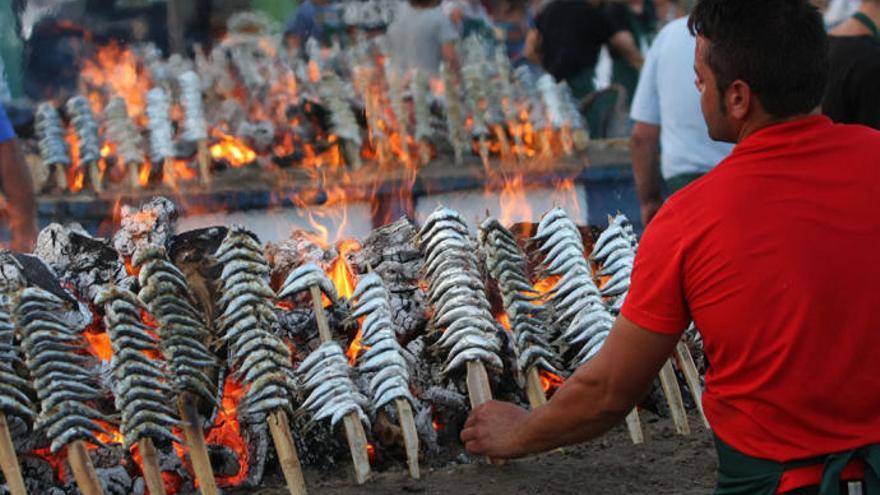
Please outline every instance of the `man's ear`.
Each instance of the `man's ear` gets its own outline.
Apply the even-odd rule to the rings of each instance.
[[[724,96],[729,114],[737,120],[745,120],[749,115],[754,102],[751,90],[748,84],[741,80],[735,80],[728,88]]]

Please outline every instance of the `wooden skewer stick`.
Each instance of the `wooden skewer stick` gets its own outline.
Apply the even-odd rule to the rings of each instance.
[[[680,390],[671,360],[667,360],[660,372],[659,376],[664,395],[666,396],[670,411],[671,416],[677,432],[682,435],[686,435],[690,434],[690,430]]]
[[[208,453],[202,425],[197,413],[191,410],[191,398],[185,393],[178,398],[178,406],[182,426],[189,449],[189,453],[200,489],[201,495],[217,495],[218,491]]]
[[[82,440],[77,440],[67,446],[68,452],[68,460],[78,487],[80,491],[83,495],[103,495],[104,491],[101,485],[85,444]]]
[[[499,143],[500,150],[500,154],[502,158],[506,158],[510,156],[511,152],[509,141],[507,137],[506,132],[503,126],[501,124],[493,126],[494,133]]]
[[[467,361],[467,376],[466,381],[471,408],[474,409],[484,403],[493,399],[487,372],[483,363],[479,361]],[[500,465],[504,463],[503,460],[489,458],[488,461],[493,464]]]
[[[5,413],[0,412],[0,468],[10,491],[11,495],[27,495],[27,493],[20,467],[6,419]]]
[[[484,136],[479,136],[479,153],[484,169],[489,170],[489,151],[488,144]]]
[[[159,462],[158,454],[152,440],[148,437],[141,439],[138,443],[138,449],[143,461],[143,474],[148,490],[151,495],[164,495],[166,494],[164,481],[161,474],[161,468]]]
[[[275,411],[269,415],[267,420],[282,470],[288,487],[290,495],[303,495],[307,494],[306,485],[297,451],[292,436],[287,416],[283,411]]]
[[[542,385],[541,384],[539,372],[536,367],[530,367],[527,374],[526,390],[528,399],[532,410],[533,410],[547,403],[546,395]]]
[[[366,436],[364,430],[357,413],[353,412],[343,418],[346,438],[349,445],[355,472],[357,484],[364,484],[370,477],[371,467],[370,467]],[[328,342],[333,340],[328,321],[322,303],[322,295],[319,287],[312,285],[310,291],[321,343]]]
[[[360,150],[358,146],[354,143],[349,141],[345,141],[344,147],[347,157],[351,162],[352,169],[357,170],[362,167],[362,162],[360,154]]]
[[[627,428],[633,444],[638,445],[644,443],[644,437],[637,408],[634,408],[626,417]]]
[[[565,126],[560,129],[560,140],[565,154],[569,156],[573,154],[574,148],[574,144],[573,139],[570,128]]]
[[[127,164],[127,168],[129,175],[130,186],[132,191],[135,191],[141,189],[140,178],[140,164],[132,162]]]
[[[96,193],[101,193],[103,190],[102,178],[103,179],[101,171],[98,162],[91,162],[86,165],[86,169],[92,189]]]
[[[426,165],[430,162],[431,158],[431,148],[429,142],[420,142],[418,144],[420,159],[422,165]]]
[[[410,403],[403,399],[397,399],[395,401],[400,421],[400,425],[404,440],[410,476],[414,479],[420,479],[419,458],[419,441],[414,419],[413,412]]]
[[[163,167],[162,171],[163,175],[163,182],[167,182],[169,186],[176,189],[177,185],[176,183],[176,179],[174,175],[173,158],[171,157],[166,157],[163,162]]]
[[[538,131],[540,142],[541,157],[546,158],[552,158],[553,152],[552,142],[549,135],[550,129],[544,129]]]
[[[211,156],[209,152],[207,140],[201,138],[197,143],[197,159],[200,173],[199,176],[201,185],[205,186],[209,186],[212,179],[210,170],[211,160]]]
[[[66,191],[68,188],[67,171],[65,167],[61,164],[55,164],[50,166],[53,178],[49,180],[54,180],[56,188],[62,191]]]
[[[711,428],[709,423],[705,415],[702,402],[702,388],[699,377],[699,373],[697,369],[692,356],[686,344],[681,340],[677,345],[674,354],[677,364],[684,376],[701,417],[707,429]]]

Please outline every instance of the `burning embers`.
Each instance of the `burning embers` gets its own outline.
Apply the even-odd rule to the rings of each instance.
[[[575,366],[592,357],[602,345],[627,287],[636,242],[624,217],[615,217],[593,248],[592,260],[599,264],[597,285],[580,230],[560,209],[546,214],[532,239],[516,236],[496,219],[483,222],[476,243],[463,217],[448,208],[437,209],[418,232],[405,220],[380,228],[355,251],[346,242],[326,257],[319,246],[305,256],[302,243],[292,242],[267,249],[243,227],[215,228],[174,235],[174,214],[161,199],[138,210],[126,208],[115,251],[104,240],[82,239],[56,225],[39,249],[58,271],[59,280],[77,296],[86,286],[82,277],[100,286],[88,296],[101,318],[87,317],[57,296],[36,287],[7,293],[15,302],[16,339],[8,318],[0,311],[0,404],[22,461],[20,475],[38,493],[70,482],[67,460],[83,493],[142,493],[145,484],[152,493],[212,493],[216,486],[257,486],[263,475],[269,431],[290,491],[301,494],[305,486],[300,464],[327,466],[350,455],[356,482],[365,483],[373,469],[406,461],[411,476],[419,477],[419,461],[435,465],[458,455],[458,434],[471,406],[493,397],[537,408]],[[98,268],[64,260],[65,255],[89,259],[89,248],[103,254]],[[33,466],[37,459],[56,467],[54,479],[40,481]],[[16,486],[15,471],[8,462],[2,468],[11,488]],[[24,350],[31,378],[23,380],[20,351]],[[671,364],[663,384],[671,392],[675,379]],[[86,349],[93,342],[107,345],[110,351]],[[44,284],[31,269],[29,285]],[[39,417],[33,434],[26,430],[37,412]],[[13,451],[0,434],[0,447]],[[35,390],[41,410],[33,410]],[[507,320],[509,332],[497,320]]]

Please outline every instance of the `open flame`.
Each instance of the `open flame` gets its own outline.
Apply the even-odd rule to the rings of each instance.
[[[558,375],[546,370],[539,370],[539,375],[542,387],[546,395],[549,397],[564,383],[564,379]]]
[[[142,126],[146,124],[145,108],[146,104],[146,95],[151,86],[151,81],[139,57],[133,53],[130,48],[122,46],[114,40],[108,44],[97,47],[97,52],[93,58],[83,60],[80,76],[83,93],[87,94],[95,112],[100,113],[110,96],[115,95],[122,97],[126,102],[129,114],[134,121]]]
[[[219,141],[214,144],[210,147],[211,156],[216,160],[223,160],[233,167],[238,168],[250,164],[256,160],[256,152],[241,140],[216,130],[215,133],[219,135]]]
[[[239,466],[238,472],[234,475],[226,477],[218,477],[217,484],[221,487],[233,487],[242,483],[248,475],[249,463],[249,451],[241,433],[241,429],[237,413],[237,408],[246,390],[229,374],[224,382],[222,405],[211,428],[207,433],[205,441],[209,444],[222,445],[232,450],[238,456]]]

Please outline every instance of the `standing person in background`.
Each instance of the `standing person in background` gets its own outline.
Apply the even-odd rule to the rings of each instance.
[[[709,171],[733,150],[731,145],[710,140],[700,108],[700,95],[693,83],[692,68],[694,64],[695,39],[688,30],[686,17],[671,23],[661,30],[648,53],[631,107],[631,117],[635,123],[631,136],[631,156],[636,187],[640,203],[643,226],[647,225],[658,211],[663,201],[664,180],[668,192],[672,194]]]
[[[632,35],[633,39],[641,54],[646,54],[656,31],[657,21],[653,0],[615,0],[607,4],[607,12],[613,23],[624,28]],[[612,48],[611,52],[612,62],[612,82],[622,85],[626,91],[627,97],[631,103],[639,77],[639,70],[635,67],[618,52]]]
[[[442,0],[442,7],[443,11],[451,21],[461,37],[465,38],[473,34],[476,34],[490,39],[494,39],[494,27],[489,13],[480,0]]]
[[[657,21],[657,28],[659,29],[671,22],[687,14],[686,12],[678,0],[653,0]]]
[[[528,8],[527,0],[500,0],[493,13],[493,21],[503,38],[507,54],[513,66],[517,66],[525,62],[525,52],[526,40],[532,21]]]
[[[284,33],[289,48],[298,49],[310,38],[314,38],[323,45],[329,45],[334,37],[341,35],[344,31],[344,27],[338,6],[331,0],[304,0],[289,19]]]
[[[526,55],[529,60],[540,66],[558,80],[567,82],[576,99],[581,99],[595,90],[595,68],[602,45],[607,44],[618,52],[635,68],[641,68],[643,59],[630,33],[625,29],[614,24],[598,1],[578,0],[554,0],[541,9],[535,19],[534,28],[529,32],[526,44]]]
[[[823,113],[836,122],[843,123],[861,124],[880,129],[880,27],[880,0],[863,0],[857,12],[832,30],[829,40],[829,52],[830,78],[823,105]]]
[[[12,237],[11,249],[18,251],[27,252],[32,250],[37,237],[36,226],[36,205],[31,174],[27,167],[16,137],[2,105],[0,105],[0,187],[6,200],[7,213],[9,217],[9,227]]]
[[[433,75],[438,73],[441,62],[445,62],[455,73],[458,69],[458,60],[455,49],[455,45],[458,35],[450,20],[445,14],[437,0],[408,0],[400,3],[394,18],[386,33],[387,49],[391,62],[396,68],[404,70],[416,68]]]

